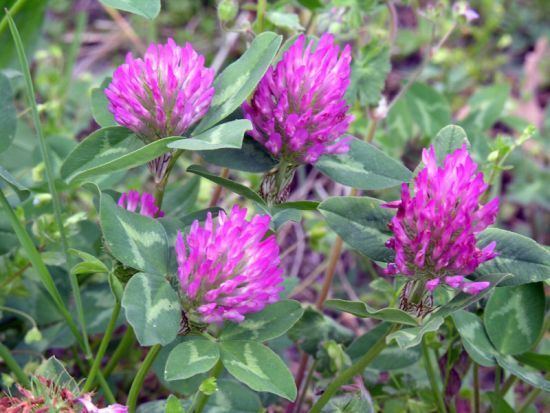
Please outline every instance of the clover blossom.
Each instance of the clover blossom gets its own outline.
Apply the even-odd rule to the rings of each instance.
[[[349,149],[348,143],[351,138],[344,136],[353,117],[347,114],[348,106],[344,98],[350,79],[351,48],[347,45],[341,53],[331,34],[324,34],[315,46],[315,41],[308,41],[306,46],[306,37],[302,34],[284,54],[282,58],[274,67],[270,67],[258,86],[250,102],[242,104],[245,117],[253,123],[252,137],[264,146],[272,155],[289,163],[314,163],[324,154],[335,154],[346,153]]]
[[[145,216],[152,218],[163,217],[165,213],[156,206],[154,197],[151,193],[144,192],[140,195],[139,191],[132,190],[121,194],[117,205],[132,212],[137,212],[139,206],[139,214]]]
[[[484,205],[480,205],[480,199],[488,187],[483,178],[483,174],[477,171],[477,165],[471,158],[465,145],[445,157],[442,167],[438,166],[434,146],[423,150],[422,157],[424,167],[418,174],[413,183],[414,190],[412,195],[407,184],[402,185],[401,200],[388,203],[382,206],[398,209],[389,226],[394,236],[387,241],[386,246],[395,251],[395,261],[387,266],[386,273],[391,274],[400,274],[423,281],[427,290],[432,291],[442,283],[470,294],[476,294],[488,287],[490,282],[469,282],[464,278],[473,273],[481,263],[493,259],[496,255],[494,241],[481,250],[476,245],[476,236],[495,221],[500,202],[497,197]]]
[[[181,232],[178,233],[175,247],[178,265],[178,277],[183,294],[184,306],[187,316],[200,322],[209,323],[219,323],[225,320],[237,322],[244,320],[244,314],[261,311],[266,305],[279,301],[279,293],[284,289],[281,285],[283,280],[280,266],[279,249],[274,235],[265,236],[269,230],[270,217],[266,215],[255,215],[250,221],[246,220],[246,209],[235,205],[228,216],[222,211],[216,219],[209,213],[202,227],[198,221],[194,221],[185,239]]]
[[[129,52],[124,63],[115,70],[111,83],[104,91],[109,103],[108,109],[112,112],[117,123],[131,130],[147,143],[166,137],[182,135],[208,111],[214,92],[212,85],[214,76],[213,69],[204,67],[204,57],[196,52],[189,42],[182,47],[178,46],[173,39],[168,39],[167,44],[151,44],[142,58],[135,58]],[[170,155],[166,154],[149,165],[159,181],[164,174]]]

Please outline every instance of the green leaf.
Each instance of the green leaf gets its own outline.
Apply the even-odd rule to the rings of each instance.
[[[244,132],[253,128],[250,120],[239,119],[218,125],[198,135],[188,138],[177,137],[179,139],[167,145],[172,148],[196,151],[206,151],[226,148],[241,149]]]
[[[164,413],[185,413],[185,411],[180,400],[175,396],[174,395],[170,395],[166,401],[166,404]]]
[[[373,361],[369,366],[370,368],[382,371],[401,369],[409,366],[415,363],[421,356],[419,348],[401,349],[396,346],[387,346]],[[374,327],[365,334],[354,340],[346,350],[347,353],[354,361],[364,355],[391,327],[391,323],[383,322]]]
[[[372,145],[354,137],[350,143],[350,149],[348,153],[339,155],[323,155],[315,165],[315,167],[328,177],[339,183],[359,189],[372,190],[383,189],[399,185],[410,180],[411,176],[411,172],[400,163]]]
[[[100,273],[108,273],[109,271],[108,267],[104,263],[94,256],[83,251],[78,250],[74,249],[69,249],[69,252],[79,257],[84,261],[75,265],[71,270],[72,273],[79,275],[79,274]]]
[[[298,15],[294,13],[290,13],[273,10],[266,13],[266,19],[270,22],[275,26],[279,28],[297,32],[306,30],[300,23]]]
[[[433,314],[444,318],[456,311],[464,308],[478,301],[490,293],[494,287],[500,284],[504,280],[510,277],[510,274],[489,274],[475,279],[476,282],[487,281],[491,283],[490,287],[477,294],[468,294],[464,292],[460,292],[447,303],[436,310]]]
[[[274,205],[271,208],[272,211],[278,211],[286,209],[295,209],[303,211],[313,211],[317,210],[317,209],[320,204],[318,201],[311,201],[305,200],[303,201],[292,201]]]
[[[292,375],[282,360],[269,348],[255,341],[224,341],[220,343],[221,349],[221,356],[223,364],[230,374],[240,381],[256,391],[266,391],[280,396],[292,401],[296,398],[297,392],[296,386]]]
[[[359,55],[353,59],[350,85],[346,95],[348,101],[351,105],[357,100],[362,106],[373,105],[377,104],[381,98],[381,93],[384,87],[387,76],[391,69],[389,46],[374,38],[365,46],[360,51]]]
[[[193,176],[187,176],[185,180],[180,180],[173,185],[169,186],[166,191],[164,197],[164,201],[162,205],[168,216],[180,218],[196,210],[196,203],[198,198],[201,180],[199,176],[191,175]]]
[[[432,316],[425,321],[422,326],[409,328],[399,330],[391,334],[386,338],[386,342],[389,343],[393,340],[395,340],[401,349],[408,349],[419,345],[425,333],[436,332],[443,323],[444,319],[438,316]]]
[[[316,10],[324,7],[323,1],[319,0],[298,0],[298,3],[303,6],[309,9],[310,10]]]
[[[169,249],[166,232],[163,227],[157,220],[128,211],[116,205],[110,196],[103,194],[100,201],[100,222],[106,245],[112,255],[125,266],[151,273],[166,274],[168,270]]]
[[[80,182],[87,178],[140,166],[169,151],[166,145],[182,137],[169,137],[144,145],[140,139],[128,129],[121,127],[107,127],[94,132],[79,144],[67,157],[61,167],[61,177],[69,182]]]
[[[18,197],[21,202],[25,201],[30,195],[30,190],[29,190],[18,182],[7,170],[0,166],[0,182],[5,182],[10,187],[14,190]]]
[[[235,193],[260,204],[261,205],[265,205],[264,201],[259,194],[247,187],[238,183],[211,173],[206,169],[199,165],[192,165],[187,168],[187,172],[193,173],[200,176],[205,178]]]
[[[503,281],[501,285],[506,286],[518,285],[548,280],[550,273],[550,252],[546,249],[531,239],[515,233],[495,228],[489,228],[481,233],[478,238],[479,247],[483,248],[491,242],[496,240],[496,245],[497,257],[480,265],[476,271],[477,274],[504,273],[509,273],[514,276]]]
[[[248,315],[244,321],[238,324],[230,323],[224,328],[219,340],[252,340],[261,342],[273,339],[282,335],[288,331],[302,316],[304,311],[299,302],[292,300],[282,300],[274,304],[270,305],[260,312]]]
[[[244,100],[250,95],[269,67],[282,41],[283,37],[271,32],[264,32],[255,37],[249,49],[236,61],[227,67],[215,80],[213,84],[215,92],[209,111],[201,121],[193,133],[195,134],[203,132],[210,128],[225,118],[241,105]]]
[[[483,366],[487,367],[496,366],[495,356],[497,352],[488,337],[482,321],[477,315],[463,310],[458,310],[452,314],[453,321],[461,337],[464,348],[472,359],[477,363]]]
[[[501,115],[503,111],[510,92],[510,87],[505,84],[498,84],[483,88],[480,88],[472,95],[468,101],[469,114],[466,118],[463,123],[467,129],[472,128],[480,131],[484,131],[490,128],[498,119]]]
[[[47,5],[48,1],[27,1],[23,2],[19,2],[19,10],[12,16],[20,34],[27,58],[29,62],[36,48],[36,44],[41,40],[41,34]],[[17,58],[13,40],[8,30],[4,30],[0,35],[0,43],[2,46],[0,49],[0,70],[9,67],[13,67]],[[6,14],[4,9],[13,7],[17,0],[0,0],[1,20]]]
[[[524,367],[517,363],[517,362],[513,357],[509,356],[505,356],[497,355],[496,358],[498,364],[504,369],[517,377],[527,383],[546,392],[550,392],[550,381],[544,379],[544,377],[540,374]]]
[[[484,321],[489,338],[500,353],[507,354],[520,354],[530,350],[542,332],[545,308],[545,296],[542,282],[517,286],[496,288],[486,306],[484,314]]]
[[[354,393],[345,394],[332,398],[327,405],[322,411],[324,413],[373,413],[375,412],[372,400],[368,400],[360,394]]]
[[[105,89],[110,85],[112,78],[107,76],[102,82],[100,86],[91,90],[91,107],[93,116],[95,121],[102,127],[118,126],[112,113],[108,109],[108,100],[105,94]]]
[[[492,392],[487,393],[491,402],[492,412],[505,413],[515,413],[515,410],[506,402],[502,396],[496,393]]]
[[[175,339],[180,328],[181,318],[181,308],[178,295],[167,280],[161,275],[149,273],[139,273],[132,276],[126,286],[122,300],[122,306],[125,311],[127,321],[133,328],[139,343],[143,346],[151,346],[156,344],[167,345]]]
[[[301,319],[287,332],[290,339],[298,344],[299,348],[310,355],[315,356],[324,342],[331,340],[337,343],[347,345],[353,340],[353,333],[348,329],[339,324],[334,320],[311,307],[307,307]]]
[[[361,318],[372,318],[394,323],[406,325],[417,326],[418,324],[417,320],[410,314],[402,310],[395,308],[386,308],[378,310],[371,307],[367,304],[361,301],[351,301],[336,299],[326,300],[325,307],[327,308],[352,314]]]
[[[148,19],[154,19],[159,13],[161,9],[161,4],[160,0],[100,0],[100,2],[106,6],[132,13],[139,15]]]
[[[13,100],[13,92],[9,80],[4,74],[0,72],[0,149],[0,153],[6,150],[10,146],[14,139],[17,126],[17,115]]]
[[[206,413],[257,413],[263,410],[260,399],[257,394],[248,388],[235,381],[222,379],[217,381],[218,391],[212,395],[204,411]]]
[[[469,147],[469,142],[465,131],[459,126],[453,125],[446,126],[438,132],[433,142],[434,147],[437,158],[438,164],[442,165],[444,159],[447,155],[452,153],[456,150],[461,148],[465,142]]]
[[[75,379],[68,373],[63,364],[63,363],[53,356],[42,362],[36,370],[34,374],[54,382],[56,385],[66,389],[74,393],[79,393],[79,387]]]
[[[220,357],[220,352],[217,343],[202,337],[190,337],[185,341],[177,345],[170,353],[167,360],[164,374],[167,381],[187,379],[201,373],[207,372],[214,367]]]
[[[222,149],[210,151],[198,152],[208,163],[231,169],[248,172],[265,172],[270,170],[278,164],[265,149],[262,145],[253,139],[245,136],[241,149]]]
[[[514,356],[520,362],[528,365],[538,370],[546,371],[550,371],[550,354],[539,354],[531,352],[527,352],[522,354]]]
[[[385,247],[385,243],[390,236],[387,226],[393,216],[393,211],[379,207],[384,201],[368,197],[336,197],[328,199],[320,204],[318,208],[325,218],[329,227],[333,230],[348,244],[362,254],[376,261],[389,262],[393,259],[394,253],[391,249]]]
[[[439,130],[451,122],[451,110],[447,99],[432,87],[426,84],[420,83],[414,83],[406,94],[406,100],[415,123],[419,126],[426,136],[435,136]]]

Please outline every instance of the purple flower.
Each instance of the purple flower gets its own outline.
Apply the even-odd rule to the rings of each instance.
[[[118,123],[133,131],[145,141],[150,141],[170,136],[181,136],[187,129],[205,115],[210,105],[214,92],[212,85],[214,74],[213,70],[204,66],[204,57],[198,54],[188,42],[181,48],[170,38],[165,44],[151,44],[143,58],[134,58],[130,52],[126,58],[126,62],[117,68],[113,75],[112,81],[105,92],[109,102],[109,108]]]
[[[191,316],[196,315],[200,321],[208,323],[219,323],[225,320],[239,322],[243,320],[245,314],[260,311],[268,304],[278,301],[283,279],[280,266],[279,249],[274,235],[266,236],[269,229],[270,217],[265,215],[255,215],[250,221],[246,220],[247,209],[234,206],[229,216],[222,211],[214,222],[209,212],[203,227],[198,221],[194,221],[185,240],[181,232],[178,233],[175,247],[177,256],[179,281],[183,292],[184,306]]]
[[[79,398],[78,401],[82,404],[83,408],[83,413],[128,413],[128,407],[118,404],[114,404],[109,406],[105,408],[99,408],[95,406],[92,402],[90,393],[88,393]]]
[[[474,9],[470,7],[469,3],[465,1],[460,1],[455,3],[454,2],[452,9],[455,14],[459,16],[463,16],[467,22],[471,22],[478,19],[480,17],[478,13]]]
[[[481,263],[493,259],[496,255],[494,241],[481,250],[476,245],[476,235],[495,221],[500,201],[496,198],[482,206],[480,199],[488,187],[483,178],[483,174],[477,171],[477,164],[473,161],[465,145],[446,157],[442,167],[438,166],[434,146],[423,150],[422,160],[425,165],[414,180],[414,191],[411,195],[407,184],[402,185],[401,200],[383,205],[389,208],[397,208],[397,213],[388,226],[394,234],[385,245],[395,251],[395,262],[388,265],[386,272],[390,274],[401,274],[424,281],[427,290],[432,291],[442,283],[470,294],[476,294],[488,287],[490,282],[466,282],[465,276],[472,274]]]
[[[144,191],[141,195],[138,191],[132,190],[121,194],[118,203],[119,206],[132,212],[136,212],[139,205],[139,214],[152,218],[163,217],[165,213],[156,206],[154,196]]]
[[[324,34],[316,44],[312,40],[306,44],[306,37],[302,34],[285,53],[275,67],[270,67],[258,86],[249,104],[243,103],[243,110],[247,119],[251,120],[254,126],[252,136],[267,148],[275,157],[279,157],[290,163],[314,163],[324,154],[335,154],[346,153],[349,149],[348,143],[351,138],[344,136],[353,117],[347,114],[348,106],[344,98],[350,79],[351,48],[347,45],[341,53],[331,34]]]

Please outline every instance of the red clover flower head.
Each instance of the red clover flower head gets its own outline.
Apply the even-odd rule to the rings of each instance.
[[[121,194],[117,205],[132,212],[137,212],[139,206],[139,214],[145,216],[152,218],[163,217],[165,213],[156,206],[154,197],[151,193],[144,192],[140,195],[139,191],[132,190]]]
[[[388,225],[394,235],[385,245],[395,251],[395,262],[389,264],[386,270],[387,274],[400,274],[424,280],[428,290],[432,291],[443,282],[452,288],[456,288],[470,294],[476,294],[488,287],[489,282],[466,282],[465,277],[471,274],[481,263],[493,259],[496,255],[494,241],[481,250],[476,245],[476,235],[493,223],[498,212],[500,199],[496,198],[484,205],[480,205],[480,199],[488,187],[483,178],[483,174],[477,171],[478,166],[469,155],[466,145],[451,154],[447,155],[442,166],[438,166],[434,146],[424,150],[422,156],[424,167],[414,179],[412,195],[407,184],[402,184],[401,199],[384,205],[389,208],[396,208],[397,212]]]
[[[245,102],[243,108],[246,118],[252,121],[254,128],[251,134],[259,142],[274,156],[282,158],[292,163],[314,163],[324,154],[337,154],[346,153],[349,149],[348,143],[352,138],[343,136],[354,117],[347,114],[348,106],[344,98],[350,79],[351,48],[347,45],[341,53],[331,34],[323,34],[316,46],[314,41],[307,42],[305,36],[301,35],[285,53],[280,61],[274,67],[270,67],[258,86],[249,104]]]
[[[215,221],[209,213],[203,227],[195,220],[185,238],[179,231],[175,246],[178,265],[178,275],[186,310],[194,312],[201,322],[210,323],[219,323],[225,320],[240,322],[244,320],[244,314],[261,311],[265,306],[279,300],[279,293],[284,289],[281,285],[283,278],[280,266],[279,249],[274,235],[265,236],[269,229],[270,217],[266,215],[255,215],[250,221],[246,220],[247,209],[235,205],[229,215],[221,212]]]
[[[147,142],[165,137],[182,135],[192,125],[205,115],[210,105],[214,92],[212,85],[214,76],[213,69],[204,67],[204,57],[196,52],[189,42],[182,47],[178,46],[171,38],[165,44],[151,44],[142,58],[134,58],[130,52],[126,58],[126,62],[117,68],[113,75],[112,81],[105,92],[109,102],[109,109],[113,114],[117,122],[131,130]]]

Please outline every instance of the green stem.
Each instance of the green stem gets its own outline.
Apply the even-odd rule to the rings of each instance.
[[[97,373],[98,380],[101,388],[106,399],[109,404],[115,404],[116,402],[115,398],[106,380],[100,370]]]
[[[25,251],[30,262],[42,281],[42,283],[50,295],[58,310],[65,320],[79,344],[83,349],[85,348],[83,339],[64,302],[59,292],[51,275],[48,270],[28,233],[16,216],[13,210],[9,204],[2,191],[0,191],[0,205],[5,212],[9,221],[21,245]]]
[[[133,330],[129,325],[126,331],[105,368],[103,371],[103,377],[108,378],[117,365],[121,358],[127,354],[128,350],[133,344],[135,341]]]
[[[210,396],[202,391],[198,390],[192,405],[190,409],[190,413],[201,413],[203,410]],[[210,378],[216,378],[220,375],[223,370],[223,364],[219,360],[211,371]]]
[[[301,392],[300,393],[294,409],[293,408],[293,412],[299,413],[301,411],[301,407],[304,401],[313,377],[317,363],[317,360],[314,360],[309,370]]]
[[[365,369],[380,353],[387,346],[386,341],[387,336],[400,328],[398,325],[393,325],[369,350],[366,354],[361,357],[357,362],[337,376],[326,389],[322,395],[313,406],[309,413],[321,413],[322,409],[330,400],[335,393],[339,390],[341,386],[349,382],[354,376],[361,374]]]
[[[157,207],[160,209],[162,205],[165,191],[168,180],[171,173],[175,165],[177,160],[183,152],[183,150],[177,150],[172,154],[169,164],[161,181],[157,184],[155,192],[155,199]]]
[[[444,401],[441,392],[438,387],[435,370],[432,362],[430,352],[428,347],[424,339],[422,341],[422,351],[425,363],[425,365],[433,395],[438,409],[438,412],[442,413],[446,413],[446,409]]]
[[[480,413],[480,396],[479,373],[479,366],[478,364],[474,362],[473,365],[473,385],[474,389],[473,398],[473,413]]]
[[[518,413],[525,413],[530,405],[533,403],[541,392],[541,389],[537,388],[531,391],[527,396],[524,402],[520,407],[518,411]]]
[[[7,14],[1,19],[0,24],[0,35],[2,35],[8,25],[8,17],[7,19],[8,14],[13,17],[17,14],[27,1],[28,0],[17,0],[12,6],[9,10]]]
[[[78,281],[75,274],[70,271],[71,258],[68,251],[68,244],[61,214],[61,207],[60,198],[55,183],[55,177],[51,160],[48,151],[37,107],[34,88],[27,59],[24,50],[23,44],[17,28],[9,12],[6,16],[15,45],[26,86],[28,104],[30,105],[34,125],[39,139],[40,150],[45,167],[49,190],[52,197],[52,201],[54,212],[54,216],[60,235],[62,248],[66,261],[67,270],[73,294],[77,312],[77,317],[82,331],[84,350],[87,357],[91,357],[91,353],[87,335],[83,308]]]
[[[500,393],[500,389],[502,370],[501,368],[498,364],[495,368],[494,390],[494,391],[498,396]]]
[[[513,375],[510,375],[506,380],[503,385],[500,393],[501,397],[504,397],[510,389],[514,384],[517,378]]]
[[[264,28],[264,16],[266,11],[267,5],[267,0],[258,0],[257,2],[257,6],[256,11],[257,9],[256,29],[258,33],[262,32]]]
[[[127,403],[128,411],[130,413],[135,413],[136,411],[137,399],[146,376],[152,364],[156,358],[162,347],[159,343],[150,348],[132,383],[128,397]]]
[[[26,388],[30,388],[30,382],[27,376],[19,365],[15,360],[12,355],[9,349],[4,345],[0,343],[0,357],[6,364],[9,369],[13,372],[17,379],[20,384]]]
[[[33,327],[37,329],[38,328],[36,323],[34,319],[28,314],[22,311],[9,307],[4,306],[0,306],[0,312],[10,312],[19,316],[29,321]]]
[[[95,378],[97,374],[101,367],[101,362],[104,356],[111,339],[116,326],[116,324],[121,308],[121,304],[117,301],[115,304],[110,320],[104,335],[101,342],[90,372],[83,388],[83,392],[89,392],[92,390]]]
[[[63,121],[62,117],[72,80],[74,67],[81,45],[82,35],[86,27],[87,19],[87,13],[84,11],[80,11],[76,17],[76,22],[73,36],[73,40],[68,51],[67,56],[64,73],[63,80],[60,87],[60,93],[59,106],[57,114],[58,122],[62,122]]]

